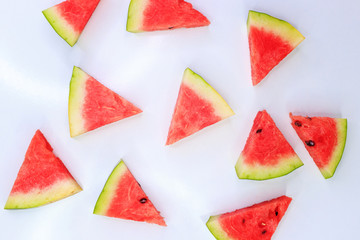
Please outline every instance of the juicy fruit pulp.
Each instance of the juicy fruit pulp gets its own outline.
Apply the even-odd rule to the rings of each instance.
[[[291,123],[293,127],[304,144],[307,150],[324,177],[328,178],[332,177],[341,159],[345,147],[347,131],[347,120],[339,118],[319,117],[311,117],[295,116],[290,113]]]
[[[225,101],[203,78],[188,68],[184,72],[183,78],[175,108],[172,120],[170,126],[166,145],[172,144],[206,127],[233,115],[234,113]]]
[[[220,240],[270,240],[287,209],[292,199],[286,196],[281,196],[281,197],[260,203],[252,206],[216,216],[211,216],[206,224],[208,228],[215,237]]]
[[[142,112],[141,110],[125,99],[106,87],[90,76],[78,67],[74,67],[72,78],[70,83],[69,104],[69,121],[71,138],[72,137],[76,136],[103,126],[120,120],[137,114]]]
[[[139,184],[129,170],[122,160],[115,168],[109,177],[98,199],[94,210],[94,214],[103,215],[105,216],[145,222],[157,224],[162,226],[166,226],[165,222],[163,218],[146,195]]]
[[[127,25],[127,31],[132,32],[154,31],[159,30],[164,30],[180,28],[188,28],[206,26],[210,24],[209,20],[199,12],[193,8],[191,4],[182,0],[131,0],[129,7]]]
[[[263,180],[282,176],[287,174],[304,164],[301,161],[283,135],[277,127],[268,113],[264,110],[258,113],[254,120],[254,122],[245,146],[236,164],[236,171],[239,178],[244,179]]]
[[[293,27],[293,26],[286,22],[263,13],[253,11],[249,11],[247,23],[248,33],[248,38],[250,51],[252,83],[256,85],[265,78],[268,73],[298,45],[305,39],[302,34]]]
[[[43,135],[40,130],[37,130],[27,150],[24,161],[20,169],[10,194],[5,206],[5,209],[29,208],[39,206],[56,201],[74,194],[82,190],[59,158],[54,155],[52,148]]]
[[[43,11],[44,15],[56,32],[72,47],[77,41],[80,35],[94,11],[98,4],[100,0],[68,0],[49,8]]]

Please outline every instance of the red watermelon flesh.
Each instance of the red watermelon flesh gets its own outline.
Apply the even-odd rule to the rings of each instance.
[[[329,178],[332,177],[341,159],[345,147],[347,127],[347,119],[324,117],[313,117],[295,116],[290,113],[291,123],[293,127],[304,144],[310,155],[325,178]]]
[[[269,114],[264,109],[263,111],[259,111],[254,120],[254,122],[248,138],[236,165],[236,171],[239,178],[262,180],[282,176],[287,174],[299,167],[303,165],[303,164],[276,125]]]
[[[100,127],[120,120],[137,114],[142,112],[141,110],[125,99],[106,87],[83,71],[79,67],[74,67],[73,74],[70,85],[69,104],[69,112],[70,132],[72,137],[95,129]]]
[[[265,76],[299,44],[305,38],[295,28],[285,21],[275,18],[266,14],[253,11],[250,10],[247,23],[248,27],[248,36],[250,52],[252,81],[253,85],[256,85],[265,78]]]
[[[166,226],[164,219],[156,209],[142,189],[123,161],[121,161],[112,172],[107,181],[102,192],[99,197],[94,210],[94,214],[102,215],[112,217],[145,222],[157,224],[162,226]]]
[[[164,30],[180,28],[188,28],[206,26],[210,24],[209,20],[201,13],[193,8],[191,4],[182,0],[132,0],[129,7],[127,27],[127,31],[134,32]]]
[[[54,155],[52,148],[43,135],[40,130],[37,130],[27,150],[24,161],[19,171],[16,179],[5,207],[6,209],[19,208],[27,208],[34,207],[49,203],[71,195],[81,191],[80,187],[76,182],[63,163],[58,157]]]
[[[208,228],[217,239],[222,240],[270,240],[287,209],[292,199],[286,196],[281,196],[281,197],[260,203],[252,206],[216,216],[210,217],[207,223]]]
[[[169,130],[166,145],[172,144],[204,128],[222,120],[234,114],[231,109],[225,101],[205,80],[188,68],[185,70],[182,83],[179,92],[178,97]]]
[[[72,46],[75,44],[90,18],[97,6],[100,0],[68,0],[61,3],[43,11],[43,13],[56,32],[65,40]]]

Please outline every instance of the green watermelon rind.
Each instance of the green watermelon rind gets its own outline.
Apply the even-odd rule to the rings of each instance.
[[[210,102],[213,107],[215,110],[215,114],[220,117],[221,117],[222,120],[231,116],[235,114],[228,104],[218,92],[199,75],[191,70],[192,69],[188,68],[184,71],[183,79],[182,83],[186,85],[189,87],[195,92],[202,98]]]
[[[218,220],[220,215],[216,216],[210,216],[206,224],[207,227],[213,235],[217,240],[234,240],[228,236],[228,235],[223,229],[220,224]]]
[[[94,208],[93,214],[101,215],[105,216],[116,191],[117,186],[121,183],[119,182],[124,174],[129,170],[122,159],[119,164],[115,167],[108,178],[98,199]]]
[[[72,77],[70,82],[69,93],[68,114],[69,120],[70,136],[73,137],[77,136],[86,132],[84,125],[84,121],[82,115],[82,108],[84,100],[85,94],[85,87],[86,81],[90,76],[81,69],[81,68],[74,66],[73,69]]]
[[[80,35],[80,33],[76,32],[73,28],[61,15],[57,10],[57,5],[42,11],[43,14],[52,27],[57,33],[60,37],[64,39],[71,47],[74,46],[78,39]]]
[[[288,41],[291,45],[294,48],[300,44],[305,38],[298,30],[289,23],[283,20],[276,18],[265,13],[259,12],[254,11],[250,10],[248,15],[247,24],[248,34],[251,26],[256,26],[265,30],[270,31],[279,36],[284,40]]]
[[[334,174],[341,159],[343,154],[346,142],[347,134],[347,119],[343,119],[337,118],[339,119],[335,119],[337,123],[337,127],[338,137],[337,139],[338,143],[334,151],[328,166],[324,168],[320,169],[321,172],[325,179],[331,178]]]
[[[127,23],[126,30],[129,32],[136,33],[143,32],[142,28],[141,30],[143,19],[143,14],[145,7],[148,2],[148,0],[131,0],[130,4],[129,5]]]
[[[235,167],[237,175],[239,179],[260,180],[266,180],[284,176],[290,173],[303,165],[303,163],[297,155],[291,157],[287,157],[282,159],[279,159],[279,163],[275,166],[267,166],[269,167],[257,165],[253,166],[248,164],[247,165],[243,164],[244,160],[243,154],[241,154],[237,162]]]
[[[83,190],[82,189],[75,180],[71,178],[67,178],[59,181],[45,189],[34,189],[33,191],[26,193],[19,193],[11,194],[8,199],[5,205],[4,209],[24,209],[37,207],[57,201],[65,198],[75,194]]]

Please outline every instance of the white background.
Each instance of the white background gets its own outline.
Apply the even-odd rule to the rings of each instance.
[[[315,1],[311,0],[293,1],[271,0],[192,0],[193,5],[211,20],[210,27],[136,34],[125,31],[129,0],[102,0],[83,32],[77,44],[72,48],[56,34],[40,11],[60,2],[56,0],[16,1],[2,2],[0,10],[0,133],[0,206],[4,206],[29,143],[36,129],[40,129],[84,190],[76,195],[42,207],[24,210],[0,210],[0,239],[120,239],[133,240],[154,239],[159,240],[214,239],[204,224],[210,215],[231,211],[285,194],[292,197],[293,201],[273,237],[277,240],[332,239],[357,239],[360,221],[359,155],[360,118],[359,109],[359,48],[360,4],[356,1]],[[142,114],[110,125],[73,139],[69,135],[67,112],[69,83],[74,64],[82,68],[101,82],[142,109]],[[234,166],[245,142],[257,111],[265,108],[306,165],[284,177],[260,182],[237,179]],[[202,76],[220,93],[237,114],[169,147],[164,146],[182,75],[187,66]],[[247,14],[250,9],[264,12],[290,22],[307,38],[256,88],[251,85],[246,23]],[[155,225],[93,215],[92,210],[108,176],[121,157],[130,169],[168,224],[166,228]],[[348,118],[348,137],[344,155],[333,178],[324,179],[290,125],[289,112]]]

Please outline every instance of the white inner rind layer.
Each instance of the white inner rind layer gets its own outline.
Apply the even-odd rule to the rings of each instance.
[[[217,91],[213,88],[200,76],[192,71],[191,69],[187,68],[184,73],[182,82],[191,89],[196,92],[197,95],[206,101],[210,102],[215,111],[214,114],[218,116],[222,119],[224,119],[233,115],[235,115],[233,111],[230,107]]]
[[[337,134],[338,132],[337,145],[333,153],[330,161],[327,167],[320,169],[320,170],[322,174],[326,179],[332,177],[342,157],[345,146],[347,134],[347,119],[342,119],[338,118],[340,119],[336,119],[337,125]]]
[[[29,192],[25,193],[14,193],[10,195],[5,205],[5,209],[20,209],[36,207],[56,201],[67,197],[77,193],[81,191],[82,189],[74,179],[69,178],[67,179],[61,180],[48,187],[45,189],[34,189]]]
[[[70,82],[69,101],[68,110],[69,120],[70,134],[72,138],[86,132],[84,121],[82,114],[82,107],[84,103],[84,99],[86,94],[86,81],[90,76],[78,67],[74,66],[73,71],[72,77]]]
[[[274,165],[261,165],[257,163],[251,164],[245,164],[245,158],[242,153],[239,158],[235,167],[237,176],[241,179],[264,180],[279,177],[288,174],[298,168],[303,166],[303,162],[299,158],[297,155],[290,157],[282,158],[278,160],[278,164]]]
[[[222,228],[219,221],[219,216],[211,216],[207,222],[206,224],[208,228],[215,238],[219,240],[236,240],[232,238],[231,238]]]
[[[93,213],[95,214],[102,215],[106,215],[107,212],[110,206],[110,204],[116,193],[117,188],[123,175],[129,170],[123,161],[121,161],[114,169],[110,175],[104,186],[104,187],[96,203]]]
[[[73,46],[77,41],[80,35],[80,32],[75,31],[73,27],[67,22],[58,10],[58,5],[57,5],[43,11],[43,13],[46,18],[50,24],[53,28],[58,34],[61,37],[71,46]]]
[[[144,31],[142,27],[143,27],[144,12],[149,2],[149,0],[131,0],[128,11],[127,27],[126,28],[127,31],[136,33],[138,32],[142,32]]]
[[[280,36],[284,40],[289,42],[294,48],[302,42],[305,38],[299,31],[286,21],[276,18],[264,13],[252,11],[249,11],[247,23],[248,34],[252,25],[256,27],[273,33]]]

